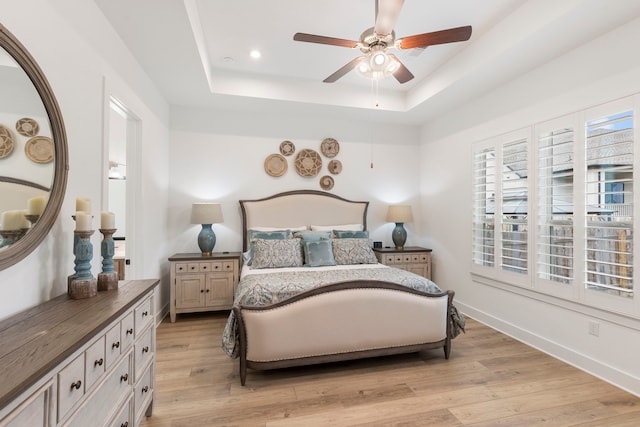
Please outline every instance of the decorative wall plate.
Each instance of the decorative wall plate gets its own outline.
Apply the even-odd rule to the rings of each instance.
[[[300,176],[307,177],[311,177],[316,176],[319,172],[322,166],[322,160],[318,152],[314,150],[310,149],[302,149],[297,155],[295,159],[295,167],[297,172]]]
[[[29,118],[20,118],[16,123],[16,129],[18,132],[20,134],[27,137],[33,137],[37,135],[39,130],[39,126],[37,122],[33,119]]]
[[[265,171],[271,176],[276,177],[282,176],[286,172],[288,167],[287,160],[282,155],[278,154],[271,154],[265,159],[264,166]]]
[[[0,159],[9,156],[12,152],[14,147],[14,143],[12,135],[10,129],[0,124]]]
[[[340,161],[338,160],[331,160],[328,164],[328,168],[329,172],[335,175],[339,174],[342,170],[342,165]]]
[[[291,141],[285,140],[280,145],[279,149],[281,154],[285,156],[289,156],[293,154],[295,151],[295,146]]]
[[[334,185],[334,179],[330,176],[326,175],[320,178],[320,186],[322,189],[327,191],[332,189]]]
[[[321,150],[323,154],[327,157],[331,158],[335,157],[338,153],[340,148],[338,141],[333,138],[325,138],[321,144]]]
[[[54,146],[51,138],[44,136],[37,136],[29,139],[25,145],[25,153],[29,159],[37,163],[50,163],[54,158]]]

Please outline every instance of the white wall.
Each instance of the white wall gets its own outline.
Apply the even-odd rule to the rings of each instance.
[[[421,192],[425,220],[419,232],[425,236],[424,245],[433,248],[435,282],[445,288],[455,290],[457,303],[465,312],[475,318],[635,393],[640,396],[640,364],[634,355],[640,354],[640,321],[556,300],[531,292],[523,292],[508,286],[495,286],[473,282],[470,274],[471,242],[471,146],[474,142],[640,91],[640,57],[629,49],[629,40],[637,40],[640,35],[640,20],[636,20],[515,80],[469,103],[450,116],[442,117],[423,127],[421,138]],[[589,321],[600,322],[600,337],[589,336],[587,326]]]
[[[0,319],[22,310],[65,293],[67,276],[73,273],[72,245],[74,224],[71,215],[75,210],[75,197],[89,197],[93,200],[94,228],[98,228],[106,171],[106,160],[103,147],[103,130],[105,85],[140,118],[142,124],[141,143],[141,215],[144,219],[140,233],[144,255],[139,261],[138,278],[166,278],[166,231],[167,227],[168,107],[92,1],[76,0],[23,0],[4,5],[2,12],[2,24],[19,39],[39,64],[53,89],[62,112],[69,144],[69,169],[67,189],[60,215],[48,236],[38,248],[21,262],[0,272]],[[91,237],[94,247],[93,272],[94,276],[100,272],[99,242],[100,238],[98,231]]]
[[[418,185],[420,164],[419,159],[418,128],[403,126],[380,126],[370,123],[357,123],[324,118],[284,115],[273,112],[254,114],[243,112],[173,108],[171,116],[170,173],[170,224],[169,237],[174,252],[199,252],[196,241],[200,226],[189,224],[191,204],[196,201],[216,201],[222,204],[224,223],[213,226],[217,239],[215,251],[240,251],[242,247],[241,222],[239,200],[265,197],[280,192],[298,189],[321,190],[318,177],[329,174],[326,166],[329,159],[323,156],[323,169],[315,178],[301,178],[294,169],[293,156],[288,158],[288,171],[281,177],[271,177],[264,171],[264,160],[269,154],[278,153],[280,143],[285,140],[293,141],[297,150],[309,148],[320,152],[321,141],[328,136],[337,139],[340,145],[339,154],[334,158],[341,161],[343,168],[341,173],[334,176],[335,186],[330,192],[349,199],[370,201],[368,216],[368,228],[373,239],[390,246],[393,224],[383,222],[389,203],[406,203],[415,206],[414,217],[420,219]],[[407,224],[408,245],[418,244],[418,238],[414,232],[414,224]]]

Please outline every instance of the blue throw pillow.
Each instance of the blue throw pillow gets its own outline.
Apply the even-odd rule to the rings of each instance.
[[[369,238],[369,234],[368,231],[350,230],[333,230],[333,233],[336,238]]]
[[[293,233],[293,238],[302,238],[303,242],[317,241],[324,240],[329,240],[331,237],[331,231],[315,231],[303,230],[301,231],[297,231]]]
[[[312,267],[327,266],[337,265],[333,255],[332,245],[331,240],[317,240],[319,241],[307,242],[304,243],[305,260],[305,265]]]

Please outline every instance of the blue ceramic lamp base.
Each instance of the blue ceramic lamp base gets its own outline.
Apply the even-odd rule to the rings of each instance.
[[[216,237],[211,224],[202,224],[202,228],[198,236],[198,244],[203,256],[211,256],[214,247],[216,242]]]
[[[402,250],[407,238],[407,234],[404,228],[403,223],[396,223],[396,225],[392,232],[392,239],[394,243],[396,250]]]

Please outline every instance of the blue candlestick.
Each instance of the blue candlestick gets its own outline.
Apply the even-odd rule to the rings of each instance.
[[[113,257],[115,253],[115,246],[113,238],[113,235],[117,229],[98,229],[103,235],[103,239],[101,244],[102,266],[102,271],[98,276],[98,291],[104,291],[118,288],[118,275],[114,268],[114,264]]]
[[[71,276],[68,285],[68,293],[71,298],[78,299],[88,298],[97,295],[97,280],[92,276],[91,269],[91,261],[93,257],[93,247],[91,243],[90,238],[94,231],[92,230],[77,230],[74,232],[76,239],[74,268],[75,274]]]

